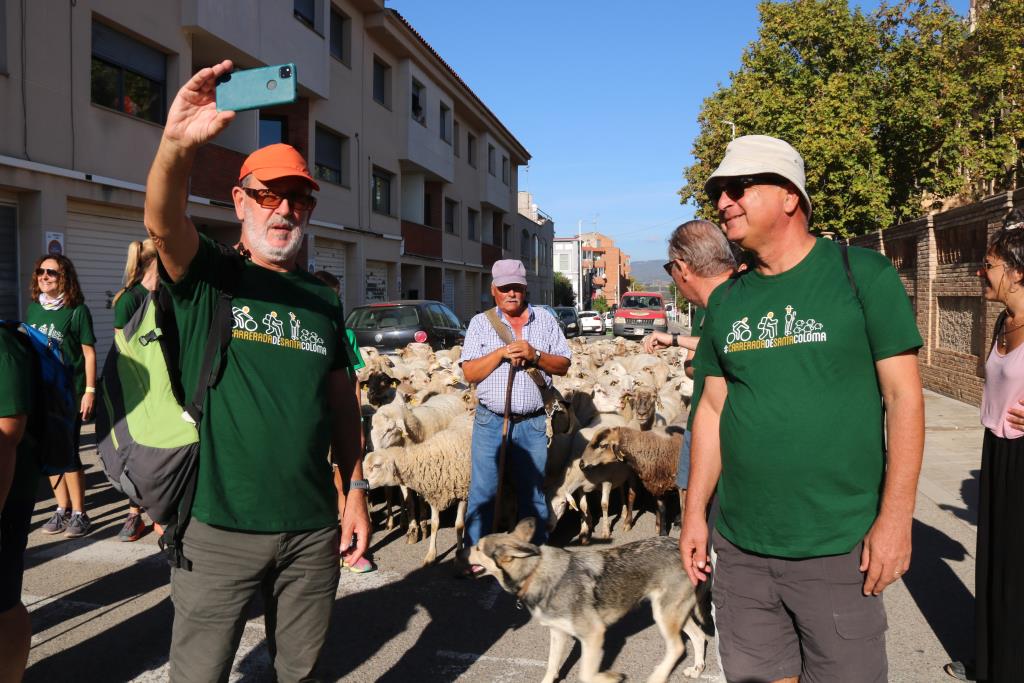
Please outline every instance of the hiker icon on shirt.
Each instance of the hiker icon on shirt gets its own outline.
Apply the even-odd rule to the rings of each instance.
[[[232,307],[235,328],[252,332],[257,330],[258,326],[254,318],[249,313],[250,309],[247,305],[242,307]]]
[[[300,336],[301,322],[293,312],[289,312],[290,326],[290,336],[291,340],[299,340]]]
[[[773,339],[777,336],[778,328],[778,320],[774,316],[774,312],[770,311],[758,322],[758,328],[761,332],[758,340]]]
[[[262,321],[265,326],[266,333],[276,338],[280,338],[284,336],[284,325],[282,320],[277,317],[276,311],[272,311],[263,317]]]

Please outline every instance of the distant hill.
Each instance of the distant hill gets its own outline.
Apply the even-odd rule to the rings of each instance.
[[[631,275],[637,282],[647,284],[669,284],[671,281],[662,267],[664,260],[631,261]]]

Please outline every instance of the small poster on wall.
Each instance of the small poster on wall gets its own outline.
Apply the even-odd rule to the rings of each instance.
[[[388,301],[387,286],[387,265],[382,263],[368,262],[365,271],[365,282],[366,288],[365,303],[378,303]]]
[[[64,255],[64,232],[54,232],[46,231],[44,239],[44,247],[45,253],[52,255]]]

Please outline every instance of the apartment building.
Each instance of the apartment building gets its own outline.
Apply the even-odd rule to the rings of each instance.
[[[630,256],[614,245],[614,240],[598,232],[586,232],[574,237],[554,239],[554,271],[564,274],[572,284],[578,307],[582,311],[592,307],[594,299],[603,298],[610,307],[617,307],[623,293],[627,291],[630,272]]]
[[[527,277],[529,297],[532,303],[552,305],[553,301],[552,245],[554,237],[554,223],[552,218],[539,209],[530,192],[520,191],[518,195],[518,205],[516,229],[518,233],[519,246],[518,253],[527,271]]]
[[[101,355],[109,346],[112,324],[111,295],[119,289],[128,242],[145,236],[142,211],[145,177],[159,140],[168,105],[179,87],[199,68],[230,57],[239,69],[294,62],[299,96],[293,104],[241,113],[218,140],[198,151],[191,180],[187,209],[198,229],[226,243],[236,242],[239,232],[230,192],[245,155],[265,143],[288,142],[305,155],[321,189],[299,259],[308,269],[327,269],[342,280],[345,307],[398,298],[441,299],[465,319],[489,302],[489,268],[497,258],[529,258],[542,282],[542,246],[552,233],[544,222],[522,221],[518,211],[518,169],[531,158],[524,146],[399,13],[381,0],[178,0],[132,3],[115,0],[84,0],[62,3],[0,1],[0,192],[0,316],[17,317],[25,310],[27,273],[38,254],[59,249],[75,262],[94,319]]]

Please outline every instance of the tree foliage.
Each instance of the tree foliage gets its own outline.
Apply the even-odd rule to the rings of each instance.
[[[592,309],[602,314],[607,313],[610,309],[610,307],[606,300],[604,296],[592,298]]]
[[[555,272],[553,283],[553,301],[555,306],[574,306],[576,302],[571,282],[567,276],[562,273]]]
[[[744,51],[740,68],[704,102],[699,116],[700,132],[693,146],[694,164],[686,169],[681,201],[697,203],[699,216],[715,219],[716,213],[703,192],[704,182],[721,160],[735,124],[737,134],[769,134],[786,140],[799,150],[805,160],[808,190],[814,205],[813,228],[845,235],[862,234],[918,215],[936,203],[957,204],[1015,186],[1021,176],[1024,90],[1020,72],[1024,59],[1024,0],[991,0],[980,14],[975,32],[942,0],[899,0],[867,15],[842,0],[794,0],[760,3],[761,26],[758,38]]]

